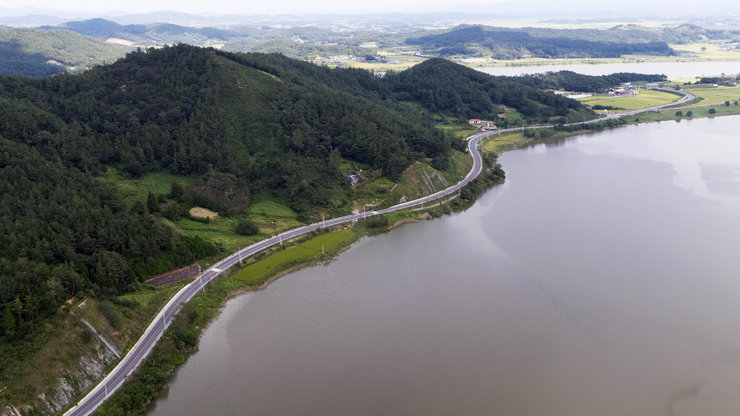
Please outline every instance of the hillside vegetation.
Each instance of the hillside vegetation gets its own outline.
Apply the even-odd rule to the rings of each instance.
[[[462,25],[451,30],[440,33],[407,38],[406,44],[419,46],[427,53],[435,53],[441,56],[460,55],[487,55],[497,59],[513,59],[529,56],[548,58],[564,58],[581,57],[604,58],[619,57],[626,54],[671,55],[675,53],[665,41],[649,39],[659,37],[655,35],[646,37],[636,35],[624,36],[629,32],[624,30],[567,29],[507,28]]]
[[[141,46],[162,46],[168,44],[184,43],[203,46],[211,42],[222,42],[234,35],[229,31],[213,28],[204,28],[190,27],[167,23],[122,25],[110,20],[98,18],[88,20],[67,22],[56,26],[44,26],[40,29],[53,30],[67,30],[103,40],[111,38],[123,39]]]
[[[378,196],[357,194],[342,174],[341,165],[362,166],[367,172],[368,184],[385,189],[383,179],[397,179],[412,166],[458,167],[464,141],[433,126],[435,116],[455,120],[466,116],[496,117],[499,111],[516,112],[526,119],[589,112],[579,103],[511,81],[498,79],[443,60],[430,60],[407,72],[380,77],[366,71],[324,68],[278,55],[224,53],[216,50],[180,45],[131,53],[112,65],[96,67],[79,75],[66,74],[40,79],[0,76],[0,224],[0,386],[13,385],[13,389],[0,392],[0,401],[38,396],[39,390],[12,382],[23,378],[21,363],[43,347],[46,331],[66,318],[73,298],[117,302],[121,294],[137,290],[146,277],[201,259],[211,259],[224,253],[222,245],[209,240],[206,232],[182,232],[181,224],[208,225],[186,213],[194,204],[219,212],[217,227],[247,224],[246,215],[267,217],[259,223],[263,233],[329,215],[351,212],[356,197],[368,202]],[[229,248],[260,238],[245,235]],[[275,206],[290,218],[271,218]],[[387,190],[388,205],[401,197]],[[452,182],[463,172],[446,172]],[[419,193],[409,187],[404,195]]]
[[[34,77],[42,77],[67,72],[77,72],[88,69],[94,66],[113,62],[125,55],[131,49],[118,45],[114,45],[69,31],[61,30],[52,32],[44,30],[34,29],[0,28],[0,74],[20,75]]]

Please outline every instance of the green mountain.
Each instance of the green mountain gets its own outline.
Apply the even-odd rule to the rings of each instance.
[[[222,42],[236,35],[230,31],[208,27],[202,28],[183,26],[169,23],[139,24],[122,25],[110,20],[98,18],[88,20],[67,22],[56,26],[43,26],[39,29],[50,30],[67,30],[104,40],[111,38],[119,38],[144,46],[160,46],[168,44],[184,43],[194,45],[206,45],[210,42]]]
[[[497,59],[515,59],[527,56],[550,58],[589,57],[594,58],[620,57],[625,54],[671,55],[676,54],[661,37],[662,32],[617,27],[607,30],[585,29],[506,28],[475,25],[461,25],[453,29],[406,39],[406,44],[419,46],[427,53],[433,53],[441,56],[462,55],[491,56]]]
[[[526,119],[533,121],[556,116],[565,116],[572,112],[577,112],[593,117],[593,113],[589,112],[579,102],[528,85],[528,81],[520,77],[494,77],[444,59],[436,58],[428,60],[400,73],[389,75],[387,81],[397,100],[417,101],[431,112],[438,112],[452,116],[465,118],[474,117],[495,120],[498,114],[504,111],[504,106],[518,110]]]
[[[52,32],[44,30],[34,29],[0,28],[0,74],[8,74],[35,77],[42,77],[67,72],[76,72],[88,69],[96,65],[111,63],[124,56],[131,49],[118,45],[108,44],[102,41],[70,31],[62,30]]]
[[[149,276],[220,252],[220,247],[199,238],[182,236],[160,218],[177,219],[195,201],[227,215],[245,211],[256,196],[281,201],[306,218],[317,212],[341,213],[351,208],[352,189],[338,169],[344,160],[360,163],[379,175],[398,176],[415,160],[447,159],[453,147],[462,148],[463,142],[433,127],[429,114],[494,116],[505,106],[531,118],[585,111],[579,103],[514,82],[498,79],[443,60],[430,60],[409,71],[381,78],[362,70],[328,69],[277,55],[235,54],[181,45],[132,53],[112,65],[96,67],[81,74],[34,79],[0,75],[0,215],[0,348],[23,340],[42,322],[57,314],[63,301],[81,293],[103,297],[127,291]],[[173,186],[170,196],[150,193],[145,203],[125,201],[116,186],[105,179],[110,168],[134,178],[159,171],[192,177],[189,187]],[[2,353],[0,361],[13,360],[11,353]]]
[[[296,69],[306,64],[278,56],[237,56],[186,46],[180,46],[130,54],[113,65],[94,68],[80,75],[64,75],[38,80],[6,76],[0,79],[0,254],[0,337],[13,338],[30,332],[36,322],[54,314],[61,302],[81,291],[102,296],[128,290],[138,280],[217,252],[218,248],[200,239],[181,236],[158,219],[162,205],[156,200],[128,207],[113,185],[103,180],[107,166],[117,167],[134,177],[157,171],[203,176],[192,186],[193,197],[209,201],[225,211],[246,209],[254,194],[271,194],[305,215],[317,208],[347,207],[351,189],[339,172],[341,157],[361,162],[388,175],[398,175],[415,159],[445,155],[450,150],[450,139],[412,111],[349,93],[301,75]],[[222,189],[220,196],[197,191],[201,189]]]

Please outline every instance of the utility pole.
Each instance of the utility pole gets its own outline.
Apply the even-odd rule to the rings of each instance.
[[[325,255],[324,245],[322,242],[322,255]]]

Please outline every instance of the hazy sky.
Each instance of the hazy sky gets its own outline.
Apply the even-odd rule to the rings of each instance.
[[[577,14],[583,16],[595,13],[617,14],[621,16],[640,16],[648,13],[669,16],[673,13],[691,16],[710,13],[730,17],[740,17],[740,0],[714,0],[706,3],[712,7],[703,7],[694,2],[683,3],[672,0],[621,0],[616,2],[589,0],[435,0],[262,0],[130,0],[116,1],[84,0],[65,0],[61,2],[53,2],[49,0],[0,0],[0,8],[14,8],[27,6],[45,9],[55,9],[77,12],[99,13],[108,12],[141,13],[156,11],[172,11],[202,14],[283,14],[287,13],[302,14],[308,13],[417,12],[460,11],[474,13],[482,9],[488,12],[515,10],[534,14],[543,13],[557,15]]]
[[[57,3],[53,3],[48,0],[0,0],[0,6],[10,8],[26,6],[41,8],[50,8],[71,11],[101,12],[116,11],[135,13],[158,11],[164,10],[191,13],[223,14],[236,13],[244,14],[310,12],[320,13],[333,12],[399,12],[449,9],[452,3],[448,0],[380,0],[358,1],[322,0],[270,0],[266,1],[248,0],[210,0],[206,1],[180,0],[128,0],[117,2],[109,2],[97,0],[67,0]],[[463,0],[467,3],[474,3],[490,5],[508,0]]]

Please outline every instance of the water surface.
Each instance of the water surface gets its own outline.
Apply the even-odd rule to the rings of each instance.
[[[728,62],[659,62],[625,63],[589,64],[555,65],[521,66],[512,66],[475,68],[481,71],[493,75],[504,75],[511,76],[568,70],[587,75],[600,76],[620,72],[630,72],[652,74],[665,74],[669,79],[684,78],[691,78],[699,76],[718,76],[724,73],[728,75],[740,73],[740,61],[732,61]]]
[[[740,116],[632,126],[507,153],[501,159],[508,176],[506,184],[489,190],[469,211],[431,221],[405,225],[387,234],[362,240],[329,265],[307,268],[279,279],[264,291],[232,299],[202,337],[200,349],[179,371],[151,413],[155,415],[373,415],[632,416],[737,415],[740,411],[740,140]]]

